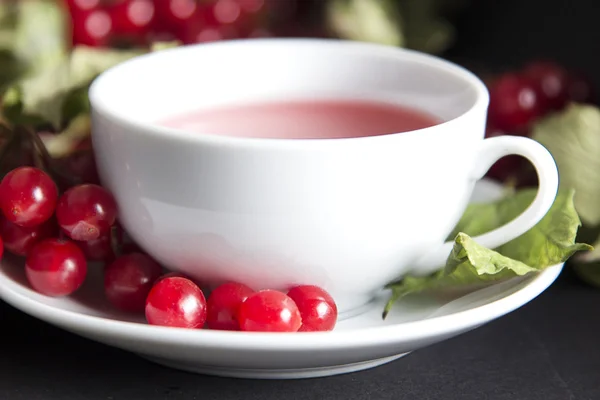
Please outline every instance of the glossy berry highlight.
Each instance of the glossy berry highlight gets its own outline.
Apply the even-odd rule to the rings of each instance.
[[[155,5],[153,0],[126,0],[118,2],[108,9],[112,19],[113,30],[112,31],[113,34],[133,37],[140,37],[149,32],[156,16]],[[163,0],[158,2],[165,2]]]
[[[152,325],[156,325],[172,327],[187,328],[191,329],[202,328],[206,320],[206,301],[202,291],[195,283],[188,279],[180,277],[170,277],[158,280],[148,295],[145,306],[145,313],[147,322]]]
[[[539,99],[535,87],[529,79],[520,75],[511,73],[508,73],[503,75],[490,85],[489,89],[490,93],[490,100],[488,117],[489,121],[493,126],[510,134],[521,133],[541,114]]]
[[[34,289],[40,293],[45,295],[54,297],[70,295],[78,289],[84,282],[87,272],[87,267],[85,258],[82,251],[71,241],[59,239],[47,239],[35,245],[28,254],[25,265],[26,275],[29,282]]]
[[[115,222],[117,215],[117,208],[116,203],[113,197],[107,190],[100,186],[93,184],[85,184],[76,186],[66,191],[59,200],[56,212],[56,216],[59,224],[63,231],[72,239],[82,241],[87,241],[97,239],[109,233],[111,227]]]
[[[4,215],[8,221],[24,227],[32,227],[40,224],[48,220],[54,214],[58,196],[58,189],[52,178],[40,169],[32,167],[19,167],[7,173],[0,183],[0,204]]]
[[[540,105],[542,112],[554,110],[559,110],[563,108],[568,100],[569,93],[568,92],[568,74],[566,70],[560,66],[554,63],[543,61],[540,61],[531,63],[525,67],[523,73],[530,81],[535,89]]]
[[[239,309],[238,318],[241,331],[274,332],[295,332],[299,330],[302,324],[301,315],[294,301],[284,293],[273,290],[263,290],[250,295],[242,304]]]
[[[335,327],[338,314],[337,306],[334,300],[328,292],[321,288],[313,285],[303,285],[292,288],[287,294],[296,304],[300,313],[302,320],[302,325],[298,331],[331,331]]]

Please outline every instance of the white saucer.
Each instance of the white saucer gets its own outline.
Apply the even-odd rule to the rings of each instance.
[[[397,303],[385,322],[380,317],[386,298],[378,299],[369,310],[360,315],[341,321],[333,332],[319,333],[251,333],[177,329],[145,325],[142,317],[132,317],[115,311],[103,300],[101,271],[92,268],[86,284],[75,296],[67,298],[49,298],[32,291],[27,284],[21,263],[12,261],[7,256],[0,266],[0,297],[13,306],[35,317],[87,338],[136,353],[152,361],[171,367],[194,372],[230,377],[275,379],[319,377],[357,371],[378,366],[401,357],[407,353],[478,327],[512,311],[532,300],[552,284],[562,270],[562,265],[554,266],[535,276],[504,282],[460,297],[446,298],[419,295],[409,296]],[[474,201],[491,200],[499,195],[501,188],[489,182],[482,182],[477,185]]]

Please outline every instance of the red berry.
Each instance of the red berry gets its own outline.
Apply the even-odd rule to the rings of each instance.
[[[111,17],[107,11],[98,9],[81,11],[71,11],[72,27],[72,40],[74,45],[84,45],[94,47],[103,47],[108,45],[113,27]]]
[[[265,6],[265,0],[235,0],[239,5],[241,7],[242,11],[249,13],[256,13],[263,9]],[[282,0],[277,0],[280,1]],[[283,0],[286,1],[288,0]]]
[[[51,219],[39,225],[31,227],[23,227],[15,224],[0,215],[0,236],[3,240],[5,249],[16,255],[22,256],[26,256],[35,244],[45,239],[56,236],[59,232],[55,221]]]
[[[302,321],[299,310],[293,300],[285,294],[281,292],[272,290],[263,290],[250,295],[242,304],[239,309],[238,318],[241,331],[282,332],[296,332],[302,326]]]
[[[530,64],[524,69],[523,74],[529,78],[535,88],[538,99],[540,103],[540,107],[544,110],[559,110],[564,107],[568,99],[568,90],[567,73],[563,68],[556,64],[548,62],[536,62]]]
[[[159,0],[155,2],[156,8],[156,12],[160,27],[168,30],[180,27],[190,23],[197,16],[196,11],[198,7],[198,2],[195,0]]]
[[[0,259],[1,259],[4,253],[4,247],[2,238],[0,236]]]
[[[568,79],[567,84],[568,99],[573,102],[580,103],[592,103],[594,100],[594,91],[593,86],[590,80],[585,76],[581,74],[575,73],[571,73]]]
[[[72,13],[81,10],[92,10],[98,8],[101,2],[101,0],[67,0],[67,5]]]
[[[527,127],[540,113],[539,103],[534,86],[527,78],[514,74],[505,74],[493,83],[490,88],[489,120],[491,124],[502,130],[513,133],[521,130]]]
[[[245,285],[231,282],[223,284],[214,289],[207,300],[207,325],[210,329],[225,330],[239,330],[240,328],[238,321],[238,312],[241,305],[254,291],[249,287]]]
[[[33,288],[40,293],[49,296],[65,296],[70,294],[77,290],[83,283],[87,272],[87,267],[85,258],[83,252],[72,242],[59,239],[47,239],[36,244],[31,250],[27,256],[25,266],[26,273],[28,280]]]
[[[232,0],[225,0],[224,7],[220,0],[218,3],[199,3],[194,14],[187,23],[174,28],[177,33],[177,37],[185,44],[189,44],[216,41],[238,37],[237,27],[234,23],[238,18],[240,14],[240,7]]]
[[[236,22],[241,17],[242,11],[240,4],[235,0],[218,0],[211,5],[212,9],[212,18],[220,25],[228,24],[232,24]]]
[[[113,33],[121,35],[128,35],[138,37],[145,35],[150,29],[154,20],[155,14],[155,9],[153,1],[149,0],[124,0],[118,2],[108,10],[112,18],[113,26]]]
[[[0,198],[2,210],[5,216],[9,221],[21,226],[30,227],[41,224],[49,219],[54,213],[58,196],[58,189],[51,177],[41,170],[33,167],[20,167],[11,171],[4,177],[0,183]]]
[[[300,313],[302,320],[302,325],[298,331],[331,331],[335,326],[337,319],[338,312],[335,302],[329,293],[319,287],[310,285],[304,285],[292,288],[287,294],[296,304]]]
[[[188,44],[212,42],[228,39],[232,39],[238,36],[234,27],[206,25],[199,23],[193,23],[180,29],[177,35],[178,39],[182,41],[184,44]]]
[[[177,272],[169,272],[157,278],[156,283],[161,280],[168,278],[176,277],[188,279],[197,284],[194,280],[185,274]]]
[[[202,328],[206,320],[206,300],[200,288],[190,280],[182,277],[170,277],[168,278],[160,279],[151,290],[146,300],[145,311],[146,318],[149,324],[173,327],[190,328]]]
[[[83,252],[87,260],[92,261],[98,261],[111,262],[114,260],[115,256],[112,246],[110,234],[102,236],[98,238],[87,241],[74,241]]]
[[[162,274],[162,268],[153,259],[143,254],[137,253],[133,253],[120,257],[105,268],[104,283],[105,294],[107,298],[116,308],[130,312],[144,312],[146,299],[156,280]]]
[[[85,184],[73,187],[64,193],[59,200],[56,212],[57,219],[60,226],[66,234],[74,240],[85,241],[96,239],[108,234],[111,226],[115,223],[117,212],[117,207],[114,199],[108,191],[100,186],[92,184]]]

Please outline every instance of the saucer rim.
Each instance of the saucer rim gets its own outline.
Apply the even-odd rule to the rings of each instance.
[[[420,340],[442,336],[449,333],[472,329],[498,318],[519,308],[534,299],[548,288],[558,277],[562,271],[564,264],[557,264],[529,277],[515,278],[515,285],[523,285],[513,293],[489,303],[446,315],[388,325],[327,332],[277,333],[221,331],[204,329],[198,330],[157,326],[84,314],[43,303],[15,290],[15,286],[22,286],[3,273],[0,273],[0,298],[17,309],[46,322],[73,331],[87,331],[95,335],[111,335],[121,337],[129,336],[140,340],[201,346],[209,344],[211,348],[241,349],[288,350],[292,347],[296,350],[309,349],[313,350],[324,349],[347,348],[351,346],[361,347],[375,342],[380,345]]]

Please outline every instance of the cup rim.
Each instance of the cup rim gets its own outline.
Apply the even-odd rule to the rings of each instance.
[[[463,67],[436,56],[413,50],[385,45],[347,40],[302,38],[254,38],[252,39],[239,39],[175,47],[134,57],[102,72],[91,84],[89,90],[89,98],[92,114],[97,114],[131,130],[159,138],[176,139],[198,144],[222,146],[230,145],[247,147],[254,146],[279,148],[314,147],[362,143],[369,141],[386,141],[400,136],[408,138],[418,134],[419,136],[435,134],[441,130],[447,130],[467,119],[481,110],[485,113],[489,102],[489,94],[485,85],[475,74]],[[396,59],[411,62],[422,63],[451,75],[469,84],[476,94],[475,101],[465,112],[454,118],[426,128],[383,135],[366,136],[345,138],[311,138],[313,139],[243,137],[191,132],[150,122],[134,120],[122,116],[115,112],[110,103],[104,100],[101,94],[103,86],[113,85],[113,75],[118,75],[120,69],[127,65],[144,60],[160,59],[176,52],[193,52],[217,46],[256,46],[266,43],[296,45],[330,46],[344,47],[346,51],[368,52],[372,54]]]

